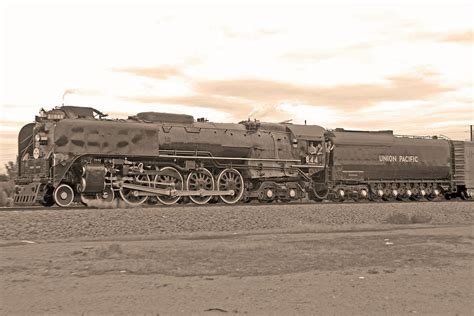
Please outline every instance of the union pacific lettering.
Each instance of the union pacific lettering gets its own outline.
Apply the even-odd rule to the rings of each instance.
[[[398,162],[403,163],[419,163],[419,159],[418,156],[414,156],[410,155],[405,156],[399,155],[400,156],[392,155],[379,155],[379,161],[382,162],[390,162],[394,163]]]

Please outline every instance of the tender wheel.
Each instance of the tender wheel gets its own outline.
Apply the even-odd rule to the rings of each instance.
[[[369,198],[369,189],[363,188],[364,189],[360,189],[358,193],[358,199],[356,201],[368,200]]]
[[[411,193],[412,193],[410,197],[410,200],[414,201],[418,201],[419,200],[420,190],[418,186],[416,185],[411,188]]]
[[[422,201],[426,200],[426,192],[425,188],[420,188],[416,197],[417,202],[418,201]]]
[[[369,194],[369,200],[372,201],[376,202],[380,202],[382,198],[384,192],[383,191],[380,187],[377,186],[370,189]]]
[[[382,200],[388,202],[392,202],[396,200],[398,195],[397,192],[395,195],[393,191],[397,191],[395,190],[390,189],[392,188],[386,187],[385,188],[383,191],[383,193]]]
[[[74,198],[74,192],[72,188],[69,185],[65,184],[61,184],[54,190],[53,194],[54,200],[58,206],[62,207],[66,207],[70,205],[73,202]]]
[[[131,189],[123,188],[121,188],[119,192],[122,199],[128,204],[132,206],[138,206],[144,203],[148,198],[148,196],[139,195],[139,191]],[[150,179],[148,175],[140,175],[135,177],[135,181],[131,183],[143,185],[144,181],[148,182],[150,186]]]
[[[220,195],[220,199],[224,202],[228,204],[232,204],[236,203],[241,199],[244,192],[244,183],[243,178],[240,172],[233,168],[229,168],[222,171],[219,175],[217,181],[218,190],[220,191],[229,190],[233,190],[235,194],[231,195]]]
[[[172,167],[165,167],[160,170],[158,175],[155,176],[154,183],[154,187],[157,188],[183,190],[184,188],[184,183],[183,178],[179,171]],[[175,197],[165,196],[157,196],[158,201],[165,205],[172,205],[178,202],[182,198],[179,196]],[[160,183],[175,184],[172,186],[160,185]]]
[[[462,200],[469,200],[471,197],[468,191],[466,190],[462,191],[461,191],[460,195]]]
[[[211,172],[204,168],[203,169],[189,173],[186,182],[186,186],[187,190],[195,191],[204,190],[214,190],[215,182]],[[197,204],[206,204],[213,196],[208,196],[202,195],[204,196],[190,196],[191,201]]]
[[[338,190],[334,191],[334,196],[333,200],[337,202],[344,202],[346,198],[346,192],[342,189],[336,189]]]

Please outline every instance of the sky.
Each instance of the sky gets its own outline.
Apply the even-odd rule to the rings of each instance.
[[[469,125],[474,123],[474,11],[471,3],[398,2],[394,3],[362,2],[308,2],[299,4],[243,1],[239,4],[223,3],[130,3],[114,4],[104,1],[77,4],[69,1],[43,3],[37,2],[6,1],[0,4],[0,172],[4,172],[4,164],[16,156],[17,133],[23,124],[33,121],[40,108],[50,109],[62,105],[91,106],[114,117],[124,118],[142,111],[172,112],[190,114],[217,122],[236,122],[250,118],[276,122],[292,119],[294,123],[314,124],[329,128],[368,130],[391,130],[400,135],[444,135],[454,139],[465,140],[469,138]]]

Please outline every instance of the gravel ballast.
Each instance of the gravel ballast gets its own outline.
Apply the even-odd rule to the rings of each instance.
[[[128,209],[46,209],[31,211],[0,211],[0,240],[47,240],[77,238],[99,238],[117,236],[157,235],[171,233],[208,232],[236,232],[272,229],[311,229],[311,227],[346,225],[377,224],[473,224],[473,203],[469,202],[375,203],[320,204],[250,205],[197,207],[187,206]]]

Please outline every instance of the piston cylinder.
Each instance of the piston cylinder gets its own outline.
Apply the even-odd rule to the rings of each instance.
[[[98,164],[88,164],[83,166],[82,173],[83,173],[80,182],[78,190],[82,193],[91,193],[102,192],[105,187],[105,179],[106,169],[104,165]]]

